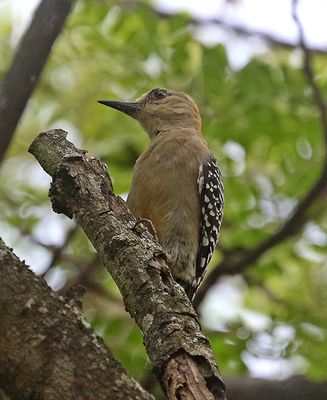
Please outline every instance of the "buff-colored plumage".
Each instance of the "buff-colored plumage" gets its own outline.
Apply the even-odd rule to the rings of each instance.
[[[155,89],[140,98],[133,103],[115,102],[101,102],[128,114],[138,120],[150,137],[150,144],[147,150],[140,156],[135,165],[133,178],[127,201],[129,208],[135,216],[151,220],[155,228],[159,241],[169,257],[169,265],[175,280],[182,284],[191,298],[194,291],[202,277],[197,276],[198,272],[196,265],[199,254],[199,249],[202,245],[201,239],[201,222],[203,214],[203,209],[199,192],[199,175],[200,167],[209,163],[213,156],[209,151],[201,133],[201,120],[198,109],[192,98],[184,93],[165,89]]]

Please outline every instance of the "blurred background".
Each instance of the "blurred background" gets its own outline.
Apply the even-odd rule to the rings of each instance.
[[[135,121],[96,103],[98,99],[130,100],[155,87],[169,87],[191,94],[200,107],[205,138],[218,159],[224,175],[226,206],[221,241],[211,263],[208,276],[225,260],[244,256],[279,229],[318,179],[326,156],[319,112],[303,69],[302,51],[298,47],[298,29],[292,18],[291,0],[216,0],[94,1],[78,0],[53,48],[38,85],[28,103],[0,169],[0,235],[35,272],[43,276],[54,290],[64,293],[74,284],[81,283],[88,287],[83,307],[91,324],[105,339],[115,355],[135,378],[143,380],[149,364],[138,329],[125,310],[115,284],[101,265],[92,246],[74,222],[52,211],[48,195],[50,179],[26,149],[39,132],[54,128],[67,129],[69,141],[106,161],[114,183],[115,192],[124,196],[128,193],[134,162],[148,144],[148,138]],[[326,190],[311,205],[304,221],[289,234],[232,275],[226,271],[208,284],[199,303],[202,326],[209,338],[224,376],[249,376],[277,381],[301,374],[313,381],[326,381],[327,275],[327,221]],[[315,83],[327,97],[327,2],[323,0],[301,0],[297,6],[307,45],[314,51]],[[11,64],[16,48],[40,1],[0,0],[0,80],[4,77]]]

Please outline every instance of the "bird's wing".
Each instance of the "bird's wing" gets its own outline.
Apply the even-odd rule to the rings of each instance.
[[[215,248],[218,242],[223,215],[224,197],[224,190],[222,176],[215,157],[212,154],[208,161],[200,165],[198,179],[198,187],[200,199],[201,216],[200,221],[199,247],[196,264],[196,276],[194,284],[195,288],[194,293],[201,282],[205,273],[208,264],[211,258]]]

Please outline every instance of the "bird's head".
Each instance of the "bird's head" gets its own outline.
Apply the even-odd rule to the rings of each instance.
[[[191,129],[201,136],[201,120],[198,108],[193,99],[187,94],[169,89],[159,88],[152,90],[136,100],[132,102],[122,101],[98,101],[100,103],[120,111],[130,116],[138,121],[149,135],[151,139],[155,137],[160,133],[168,132],[172,129]]]

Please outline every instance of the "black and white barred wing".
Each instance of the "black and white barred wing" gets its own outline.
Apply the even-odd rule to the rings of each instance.
[[[201,283],[208,264],[218,242],[223,215],[224,199],[224,192],[222,176],[215,157],[213,156],[205,163],[201,165],[199,169],[198,184],[199,193],[200,197],[201,217],[199,241],[199,248],[196,266],[196,287]]]

